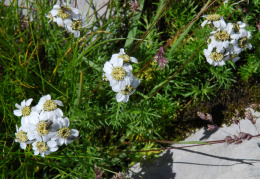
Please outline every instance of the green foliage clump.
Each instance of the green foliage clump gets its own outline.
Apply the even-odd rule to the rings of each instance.
[[[148,158],[156,157],[159,151],[151,152],[135,152],[133,151],[154,150],[167,146],[159,144],[153,140],[183,140],[190,134],[207,123],[198,119],[196,115],[197,111],[212,113],[214,119],[218,125],[225,123],[229,124],[235,108],[241,111],[251,103],[259,104],[259,60],[260,56],[259,49],[260,33],[256,26],[255,14],[260,12],[256,0],[249,3],[242,2],[237,10],[238,5],[230,3],[221,5],[216,13],[222,15],[225,19],[234,11],[228,20],[229,22],[244,21],[252,34],[250,42],[254,48],[242,53],[241,59],[235,63],[228,61],[226,66],[218,67],[210,66],[206,61],[202,50],[206,47],[205,43],[212,29],[208,27],[200,28],[203,19],[199,18],[175,38],[171,39],[190,22],[200,12],[207,2],[203,0],[197,1],[191,1],[171,2],[166,7],[167,1],[140,1],[140,11],[136,12],[130,11],[130,5],[120,1],[112,1],[109,6],[108,19],[99,18],[95,15],[91,16],[93,21],[89,26],[81,31],[82,36],[76,39],[68,32],[54,23],[49,23],[45,16],[51,9],[53,4],[46,0],[42,1],[38,0],[30,6],[26,5],[26,10],[34,15],[27,18],[20,15],[21,8],[14,0],[8,7],[5,2],[0,2],[0,12],[1,16],[0,27],[0,101],[1,155],[0,170],[3,178],[25,178],[29,177],[42,178],[95,178],[94,168],[95,164],[105,171],[104,178],[109,178],[116,172],[127,170],[129,166],[138,161],[142,161],[144,155]],[[23,99],[34,98],[32,105],[36,105],[41,96],[49,94],[54,98],[63,102],[64,116],[69,116],[71,128],[79,129],[80,134],[79,139],[44,158],[34,155],[30,144],[25,151],[20,148],[19,144],[14,142],[15,125],[19,125],[20,121],[13,113],[16,103],[20,104]],[[105,62],[111,59],[112,54],[116,53],[125,46],[126,53],[137,58],[139,63],[133,65],[134,72],[141,81],[140,85],[127,103],[118,103],[115,98],[115,94],[107,83],[102,82],[103,67]],[[165,69],[161,69],[155,60],[151,60],[155,55],[160,47],[167,44],[165,57],[168,61]],[[221,3],[217,1],[213,6],[206,10],[203,14],[210,14]],[[138,49],[131,53],[139,43]],[[147,63],[148,65],[144,70],[140,71]],[[193,100],[192,104],[187,103]]]

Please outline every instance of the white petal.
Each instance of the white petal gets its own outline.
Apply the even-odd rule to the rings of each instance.
[[[47,145],[52,148],[52,147],[56,147],[57,145],[57,143],[55,141],[51,140],[47,142]]]
[[[107,74],[111,74],[113,70],[113,67],[111,63],[110,62],[106,62],[104,66],[103,71]],[[107,76],[107,75],[106,74],[106,76]]]
[[[135,89],[136,88],[139,86],[140,82],[140,80],[139,79],[135,79],[136,80],[133,80],[132,85]]]
[[[129,99],[129,95],[125,95],[125,97],[123,101],[125,104]]]
[[[125,95],[120,94],[122,93],[118,93],[116,96],[117,103],[118,102],[120,102],[124,100],[125,96]]]
[[[25,100],[24,100],[21,102],[21,106],[24,107],[25,105]]]
[[[54,100],[55,103],[60,106],[63,106],[63,103],[59,100]]]
[[[218,21],[213,21],[213,23],[214,27],[219,28],[220,26],[220,22]]]
[[[71,26],[72,24],[72,20],[68,19],[66,19],[65,18],[64,23],[66,26]]]
[[[51,96],[48,94],[43,97],[47,100],[51,100]]]
[[[200,25],[203,27],[207,24],[208,20],[206,20]]]
[[[59,10],[60,9],[60,5],[56,4],[53,6],[53,9],[58,9]]]
[[[15,106],[16,108],[20,109],[24,108],[23,107],[16,103]]]
[[[232,63],[233,61],[234,63],[240,59],[240,57],[236,57],[232,59]]]
[[[212,52],[207,49],[204,49],[203,51],[205,56],[208,57],[210,56],[211,53]]]
[[[31,98],[27,100],[25,104],[26,106],[30,106],[32,101],[34,100]]]
[[[55,18],[52,20],[58,24],[58,26],[62,26],[63,27],[64,26],[64,22],[63,19],[59,18]]]
[[[51,10],[50,12],[53,17],[58,15],[58,12],[60,11],[56,10]]]
[[[120,54],[125,54],[124,49],[125,48],[121,48],[120,50]]]
[[[123,59],[122,58],[118,58],[115,62],[115,63],[112,64],[117,67],[122,67],[123,65]]]
[[[78,38],[80,35],[80,31],[74,31],[74,38]]]
[[[134,57],[130,57],[130,61],[134,63],[138,63],[138,60]]]
[[[79,135],[79,131],[75,129],[71,129],[70,132],[71,136],[78,137]]]
[[[248,42],[247,47],[250,51],[252,49],[252,45],[249,43]]]
[[[17,116],[22,116],[22,111],[20,110],[15,110],[14,109],[13,114]]]
[[[222,66],[226,64],[224,60],[223,60],[219,62],[219,65]]]
[[[25,150],[26,148],[26,143],[21,142],[20,145],[21,148]]]
[[[121,88],[120,90],[119,85],[114,85],[113,87],[112,85],[112,90],[115,92],[121,92]]]
[[[211,65],[213,64],[213,60],[209,58],[207,58],[207,62]]]

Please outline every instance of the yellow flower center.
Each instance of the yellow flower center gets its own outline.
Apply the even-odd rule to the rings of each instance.
[[[215,34],[214,35],[214,39],[215,37],[216,41],[225,41],[229,40],[230,36],[230,34],[226,31],[219,31]]]
[[[124,90],[121,90],[121,93],[124,95],[129,95],[134,89],[131,85],[127,85]]]
[[[235,32],[239,32],[240,28],[239,24],[235,23],[233,23],[233,29]]]
[[[49,127],[49,122],[45,121],[41,121],[37,124],[36,129],[37,127],[37,132],[41,135],[43,136],[49,133],[50,125]]]
[[[114,67],[111,75],[114,79],[118,81],[123,79],[126,75],[126,70],[125,72],[124,68],[120,67]]]
[[[52,100],[46,100],[44,104],[43,105],[43,109],[46,111],[52,111],[56,109],[57,107],[56,103]]]
[[[212,14],[214,15],[209,15],[205,18],[209,21],[212,21],[210,20],[215,21],[219,21],[220,19],[220,15],[216,14]]]
[[[120,55],[119,54],[118,58],[123,58],[123,62],[126,63],[128,63],[130,61],[130,57],[128,55],[124,54]]]
[[[58,132],[58,134],[60,138],[65,138],[66,140],[69,135],[70,137],[70,129],[66,127],[62,127]]]
[[[221,53],[213,52],[210,54],[210,58],[214,61],[218,62],[222,60],[223,58],[223,54]]]
[[[73,22],[72,25],[72,29],[75,30],[81,30],[82,28],[82,21],[78,20],[77,20]]]
[[[28,139],[26,133],[27,132],[20,131],[16,134],[16,138],[21,142],[25,143]]]
[[[41,153],[45,152],[48,148],[47,144],[44,142],[39,142],[39,140],[36,144],[36,149],[37,147],[40,152]]]
[[[59,8],[57,16],[63,19],[63,20],[68,18],[69,16],[64,10],[60,9]]]
[[[22,116],[24,117],[30,115],[31,111],[30,107],[28,106],[24,106],[22,109]]]
[[[247,48],[248,40],[245,36],[244,38],[240,38],[238,41],[238,45],[241,49],[242,48],[246,49]]]

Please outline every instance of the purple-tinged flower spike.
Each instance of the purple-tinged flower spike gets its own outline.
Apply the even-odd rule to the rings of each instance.
[[[245,117],[253,123],[251,124],[255,124],[256,122],[256,120],[254,120],[254,116],[252,114],[250,110],[249,110],[245,112]]]
[[[164,47],[162,45],[159,49],[158,53],[155,55],[155,58],[161,68],[161,69],[165,69],[165,67],[168,62],[168,60],[164,57],[165,51]]]
[[[258,30],[259,32],[260,30],[260,22],[257,22],[256,20],[256,26]]]
[[[137,9],[141,6],[140,5],[138,1],[136,0],[128,3],[131,5],[131,9],[132,11],[136,11],[137,12],[141,10]]]
[[[203,120],[207,120],[207,119],[204,113],[201,112],[197,112],[198,117],[199,117]]]
[[[111,178],[113,179],[126,179],[124,175],[124,173],[120,172],[118,173]]]
[[[96,165],[95,163],[95,170],[94,168],[95,172],[95,179],[100,179],[102,176],[104,172],[104,170],[103,172],[100,168],[99,169]]]
[[[226,136],[225,141],[229,144],[233,143],[234,141],[231,136]]]
[[[239,123],[239,122],[236,117],[234,117],[232,118],[234,123],[238,125]]]
[[[207,113],[206,119],[212,123],[213,121],[212,115]]]
[[[207,127],[208,125],[208,129],[206,130],[211,131],[215,129],[215,126],[213,125],[208,124]]]

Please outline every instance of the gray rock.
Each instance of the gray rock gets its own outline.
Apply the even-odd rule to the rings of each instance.
[[[249,141],[245,140],[240,144],[229,144],[225,143],[210,145],[206,145],[187,148],[168,150],[160,154],[161,157],[154,159],[153,162],[147,161],[143,162],[141,167],[139,162],[130,168],[128,177],[131,177],[135,179],[143,178],[144,179],[260,179],[260,147],[259,149],[260,141],[259,137],[254,137]],[[233,123],[230,127],[224,126],[221,129],[209,132],[204,128],[199,130],[194,134],[187,138],[185,141],[208,141],[223,140],[228,135],[232,136],[234,135],[238,135],[239,131],[239,127]],[[259,120],[260,114],[259,112],[255,112],[251,109],[250,109],[255,117],[257,129],[249,120],[240,120],[240,130],[243,132],[249,133],[253,135],[259,135],[257,128],[260,129],[260,123],[257,119]],[[187,145],[173,145],[173,147],[189,146]]]

